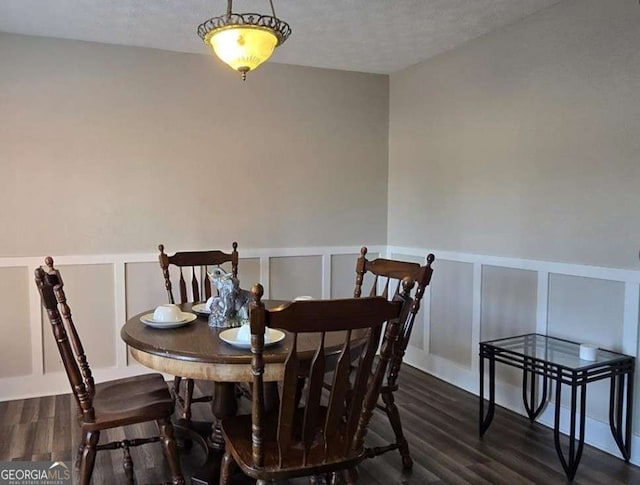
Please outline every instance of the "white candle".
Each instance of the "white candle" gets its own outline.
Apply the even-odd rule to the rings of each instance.
[[[580,344],[580,359],[589,361],[593,361],[597,360],[597,352],[598,348],[594,345],[588,344]]]

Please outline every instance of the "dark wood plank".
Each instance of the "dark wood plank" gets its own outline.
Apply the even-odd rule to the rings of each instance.
[[[4,423],[18,424],[23,421],[21,421],[21,417],[25,404],[28,400],[17,400],[6,403],[3,419]]]
[[[70,406],[75,405],[75,402],[71,405],[69,401],[72,399],[71,394],[55,396],[55,400],[53,422],[53,436],[55,436],[52,446],[52,453],[56,453],[56,456],[71,449],[72,441],[70,429],[74,429],[71,419],[71,414],[75,415],[76,410]],[[77,433],[79,434],[79,429]]]
[[[30,423],[38,421],[40,400],[31,398],[24,401],[24,405],[22,409],[20,423]]]
[[[30,422],[28,423],[18,423],[12,426],[10,437],[8,460],[14,461],[19,460],[28,460],[32,454],[33,447],[37,438],[36,432],[37,423]]]

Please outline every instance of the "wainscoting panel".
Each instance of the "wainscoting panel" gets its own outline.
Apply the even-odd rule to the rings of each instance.
[[[538,274],[533,271],[498,267],[487,265],[482,267],[480,339],[482,341],[536,332]],[[496,378],[517,385],[521,382],[522,372],[517,369],[504,366],[496,366]]]
[[[548,329],[549,335],[597,345],[601,347],[621,352],[623,348],[624,318],[624,283],[598,279],[555,274],[550,274],[549,285],[549,308]],[[589,385],[587,396],[587,415],[604,422],[608,421],[609,401],[609,383],[604,381]],[[563,405],[569,405],[569,393],[564,393],[562,400]]]
[[[423,303],[416,317],[409,341],[409,346],[413,347],[422,351],[428,350],[428,341],[429,343],[428,335],[427,322],[425,319],[425,305]],[[427,296],[423,297],[424,302]]]
[[[537,288],[537,273],[533,271],[507,268],[485,265],[482,269],[482,298],[481,329],[480,336],[481,340],[488,340],[535,332],[536,328]]]
[[[357,252],[352,254],[334,255],[331,258],[331,298],[349,298],[353,297],[355,287],[356,273],[356,263],[361,253]],[[370,274],[366,274],[363,283],[363,289],[369,290],[372,287],[374,279]],[[367,259],[372,260],[381,256],[378,253],[372,252],[367,252]],[[363,297],[369,294],[363,291]]]
[[[294,257],[278,257],[270,259],[270,298],[275,299],[289,300],[299,296],[311,296],[315,298],[322,298],[323,293],[322,288],[322,256],[296,256]]]
[[[471,264],[439,259],[431,284],[431,318],[429,347],[431,353],[466,367],[471,367],[472,325],[473,267]]]
[[[331,298],[349,298],[353,296],[355,285],[355,279],[356,275],[355,271],[356,263],[359,254],[354,253],[345,255],[335,255],[331,257]],[[366,285],[372,285],[369,279]]]
[[[240,258],[238,268],[238,277],[240,285],[240,288],[245,289],[250,291],[253,285],[261,281],[261,275],[260,258]],[[213,289],[213,290],[215,294],[215,289]]]
[[[115,319],[114,286],[114,272],[113,265],[107,264],[91,264],[87,265],[57,265],[63,278],[65,292],[68,297],[75,325],[82,338],[83,345],[91,366],[98,367],[107,367],[115,365],[116,357],[116,331],[113,324]],[[43,327],[44,367],[45,374],[64,370],[48,319],[44,314],[42,323]]]
[[[415,320],[409,342],[410,346],[422,351],[428,352],[429,348],[429,321],[428,317],[430,313],[430,308],[431,288],[428,288],[423,298],[419,312]],[[413,255],[391,253],[389,257],[392,259],[417,263],[421,265],[426,265],[426,256],[420,257]]]
[[[158,252],[138,254],[52,255],[62,273],[70,305],[94,375],[98,382],[138,374],[148,370],[128,358],[127,348],[120,337],[120,329],[129,317],[167,301],[162,275],[158,263]],[[44,262],[44,256],[0,258],[0,401],[70,392],[48,321],[43,320],[40,298],[33,279],[33,271]],[[287,299],[307,293],[317,298],[329,298],[331,294],[333,256],[353,269],[361,246],[240,249],[239,275],[241,287],[248,289],[256,282],[264,284],[266,297]],[[386,246],[369,246],[372,256],[386,253]],[[355,279],[355,272],[349,274],[348,287],[352,286]],[[210,248],[192,247],[182,249],[186,251],[205,250]]]
[[[32,374],[32,359],[29,351],[31,347],[31,338],[29,312],[29,294],[26,282],[32,280],[27,267],[5,267],[0,269],[0,377],[22,376]]]
[[[620,282],[556,274],[550,274],[549,285],[548,334],[556,337],[577,340],[584,343],[589,343],[620,352],[623,350],[624,314],[624,284]]]
[[[371,259],[377,255],[422,263],[428,251],[436,255],[433,282],[427,293],[405,358],[406,362],[473,393],[478,392],[478,343],[484,339],[535,331],[579,341],[590,341],[637,356],[640,316],[640,271],[528,260],[419,248],[377,246],[369,247]],[[122,254],[53,256],[62,271],[71,305],[97,381],[112,379],[149,371],[134,362],[127,366],[126,349],[118,334],[127,317],[166,300],[156,252],[141,254]],[[9,295],[0,304],[0,401],[68,392],[68,383],[60,367],[49,326],[43,326],[39,297],[33,281],[33,271],[45,259],[39,255],[21,258],[0,258],[0,295]],[[355,279],[355,262],[361,246],[331,247],[241,249],[240,278],[242,288],[248,288],[257,280],[264,284],[267,297],[285,299],[305,294],[316,297],[351,296]],[[599,397],[608,394],[607,383],[590,385],[586,442],[618,456]],[[522,413],[521,390],[519,375],[496,382],[496,403]],[[632,462],[640,464],[640,376],[636,382],[634,432]],[[552,406],[548,406],[539,421],[548,425],[553,421]],[[567,430],[567,409],[562,408],[562,429]],[[20,343],[8,348],[7,341]],[[499,408],[495,419],[500,420]]]
[[[535,331],[579,342],[593,342],[604,348],[620,351],[638,357],[638,329],[640,322],[640,271],[618,269],[453,252],[443,250],[389,246],[388,253],[394,255],[402,254],[423,257],[426,252],[433,252],[436,256],[432,289],[432,304],[430,328],[432,346],[439,326],[458,325],[463,317],[472,329],[468,360],[472,366],[461,365],[462,361],[435,348],[420,349],[418,345],[409,345],[405,362],[476,394],[478,390],[478,343],[483,340]],[[608,382],[589,384],[586,425],[586,442],[619,457],[608,423]],[[523,414],[521,372],[500,371],[501,364],[497,369],[496,396],[496,403]],[[640,379],[636,377],[634,429],[631,462],[640,465]],[[450,283],[460,280],[460,270],[452,265],[453,261],[473,268],[471,290],[460,291],[461,284]],[[553,405],[549,405],[539,419],[542,424],[553,425]],[[455,310],[450,316],[442,307],[454,306],[454,302],[464,309],[470,307],[462,318]],[[568,432],[568,408],[561,407],[561,431]],[[500,419],[499,407],[494,421]],[[462,335],[459,340],[464,341],[468,336]]]
[[[161,269],[158,262],[146,262],[142,263],[126,263],[125,268],[126,280],[125,284],[126,292],[126,319],[132,316],[155,307],[161,304],[169,302]],[[174,293],[175,298],[179,298],[179,289],[176,285]]]

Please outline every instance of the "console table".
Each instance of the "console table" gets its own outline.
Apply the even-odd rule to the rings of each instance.
[[[555,395],[554,444],[562,466],[569,480],[573,480],[579,464],[584,444],[587,387],[589,383],[610,378],[609,418],[610,428],[616,443],[625,461],[629,462],[632,429],[634,368],[635,357],[598,348],[595,362],[580,359],[579,344],[574,342],[538,334],[528,334],[513,337],[480,342],[479,432],[481,437],[488,430],[495,413],[495,363],[499,362],[523,370],[522,395],[526,412],[531,422],[535,421],[547,404],[551,386],[550,381],[555,383]],[[570,413],[569,442],[566,458],[560,443],[560,409],[563,384],[570,387]],[[489,392],[487,411],[485,416],[485,360],[489,363]],[[541,377],[541,388],[537,388],[537,375]],[[579,405],[579,418],[576,413]]]

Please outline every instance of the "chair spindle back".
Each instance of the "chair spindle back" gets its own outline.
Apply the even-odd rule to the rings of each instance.
[[[208,266],[219,266],[227,262],[231,263],[233,276],[237,278],[239,257],[237,249],[238,243],[233,241],[231,253],[225,253],[219,250],[205,251],[177,252],[171,256],[165,255],[163,243],[158,246],[160,252],[159,259],[165,281],[165,286],[170,303],[175,303],[169,269],[170,265],[178,266],[180,273],[179,283],[180,303],[185,303],[189,301],[195,302],[207,299],[212,295],[211,285],[207,273]],[[190,266],[190,274],[191,301],[188,296],[187,283],[184,274]],[[188,270],[187,271],[187,278],[189,278]]]
[[[277,446],[280,467],[306,466],[312,455],[316,464],[319,453],[323,462],[333,462],[356,456],[363,452],[363,441],[391,354],[393,342],[399,338],[400,322],[406,318],[411,306],[410,292],[414,282],[407,278],[401,291],[392,301],[379,297],[337,300],[295,301],[283,307],[267,310],[262,302],[263,290],[261,284],[252,287],[251,326],[251,341],[253,384],[252,419],[252,450],[254,466],[264,466],[264,451],[266,446]],[[266,430],[263,426],[265,419],[263,384],[264,362],[264,334],[266,328],[278,328],[291,333],[291,345],[285,361],[277,430]],[[320,334],[319,342],[308,369],[302,366],[303,359],[298,355],[299,341],[308,338],[310,333]],[[358,361],[352,397],[348,400],[350,366],[355,351]],[[296,394],[299,377],[305,375],[307,382],[303,394],[304,408],[299,409]],[[385,323],[387,329],[380,357],[370,381],[382,330]],[[326,371],[332,375],[332,386],[328,397],[322,395],[323,383]],[[331,356],[327,355],[329,344],[333,350]],[[341,347],[336,357],[335,347]],[[329,359],[336,365],[328,365]]]
[[[365,273],[369,272],[375,277],[370,292],[370,296],[376,296],[381,285],[382,289],[381,297],[389,298],[389,288],[395,286],[394,297],[399,292],[404,278],[410,277],[417,283],[410,312],[406,320],[402,322],[398,341],[394,345],[393,357],[389,367],[387,385],[395,387],[398,374],[411,334],[426,288],[430,283],[433,272],[432,264],[436,257],[431,253],[427,255],[425,266],[416,263],[378,258],[370,261],[366,257],[368,249],[362,246],[360,256],[357,261],[356,268],[356,285],[353,297],[359,298],[362,293],[362,287]]]
[[[45,266],[35,269],[35,281],[41,296],[42,304],[46,311],[70,384],[80,411],[85,422],[94,422],[95,416],[92,401],[94,393],[94,380],[81,342],[72,318],[71,311],[67,303],[60,272],[53,267],[54,261],[48,256],[45,260]]]

